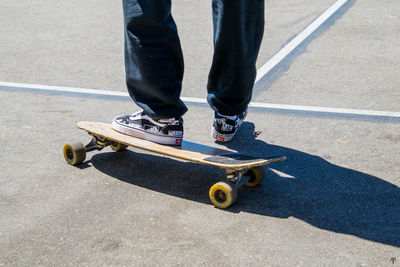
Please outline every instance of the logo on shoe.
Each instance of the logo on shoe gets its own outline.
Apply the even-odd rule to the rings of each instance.
[[[226,139],[225,138],[217,134],[216,135],[216,140],[222,142]]]
[[[182,141],[184,140],[180,139],[176,139],[175,143],[177,144],[175,145],[182,145]]]

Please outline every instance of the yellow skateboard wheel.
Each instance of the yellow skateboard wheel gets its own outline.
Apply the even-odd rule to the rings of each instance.
[[[250,176],[250,177],[249,181],[245,183],[245,186],[250,187],[250,188],[257,187],[262,181],[265,177],[266,175],[266,171],[264,167],[262,166],[258,166],[260,167],[255,167],[248,170],[245,174],[246,176]]]
[[[63,153],[64,157],[68,164],[72,165],[76,165],[84,161],[86,157],[86,150],[82,143],[78,142],[70,144],[68,144],[64,145],[63,149]]]
[[[126,149],[129,146],[119,143],[115,142],[115,143],[110,144],[111,149],[115,151],[116,152],[122,151]]]
[[[218,208],[224,209],[228,207],[236,201],[237,197],[237,189],[234,184],[233,184],[229,182],[218,182],[211,187],[209,191],[209,196],[212,203]]]

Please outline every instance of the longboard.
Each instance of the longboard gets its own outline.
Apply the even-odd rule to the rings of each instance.
[[[211,202],[218,208],[228,208],[237,198],[237,188],[243,185],[250,187],[257,187],[266,175],[265,165],[286,160],[286,156],[281,156],[269,158],[259,158],[235,152],[231,150],[221,149],[184,140],[181,146],[171,146],[163,145],[126,135],[113,130],[110,124],[95,122],[82,121],[77,123],[77,127],[85,131],[92,136],[92,140],[85,146],[80,142],[65,145],[63,149],[64,158],[70,165],[76,165],[84,161],[86,157],[86,152],[103,149],[105,147],[109,146],[115,151],[121,151],[125,149],[129,146],[151,152],[178,159],[195,163],[216,166],[225,170],[227,175],[226,181],[217,183],[210,188],[209,194]]]

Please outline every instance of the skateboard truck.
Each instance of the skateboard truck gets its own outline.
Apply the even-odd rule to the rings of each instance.
[[[227,175],[227,180],[232,183],[238,188],[242,186],[247,183],[250,179],[251,177],[247,175],[245,175],[247,170],[225,170]]]
[[[92,139],[85,147],[86,152],[91,152],[89,151],[97,150],[99,151],[108,146],[109,146],[115,151],[119,151],[123,150],[127,148],[127,146],[116,142],[105,139],[105,138],[94,135],[92,135]]]
[[[86,145],[85,144],[85,148],[86,152],[88,152],[96,150],[100,151],[101,150],[105,147],[111,144],[110,143],[110,142],[104,139],[102,140],[100,140],[100,138],[93,135],[92,135],[93,137],[91,141]]]

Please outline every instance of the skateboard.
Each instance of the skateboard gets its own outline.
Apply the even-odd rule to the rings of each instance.
[[[173,158],[195,163],[209,165],[218,167],[222,169],[226,172],[226,180],[217,183],[212,186],[209,191],[209,196],[212,203],[218,208],[224,209],[228,207],[236,201],[238,194],[238,188],[242,186],[255,187],[259,185],[266,175],[265,165],[286,160],[286,156],[280,156],[269,158],[257,158],[249,155],[241,154],[231,150],[217,148],[184,140],[180,146],[171,146],[163,145],[126,135],[113,130],[110,124],[95,122],[82,121],[77,123],[78,128],[87,132],[92,138],[90,142],[85,146],[80,142],[73,143],[64,145],[63,150],[64,157],[67,163],[71,165],[76,165],[84,161],[86,157],[86,152],[97,150],[101,150],[108,146],[116,152],[125,150],[130,146],[134,148],[156,153]]]

